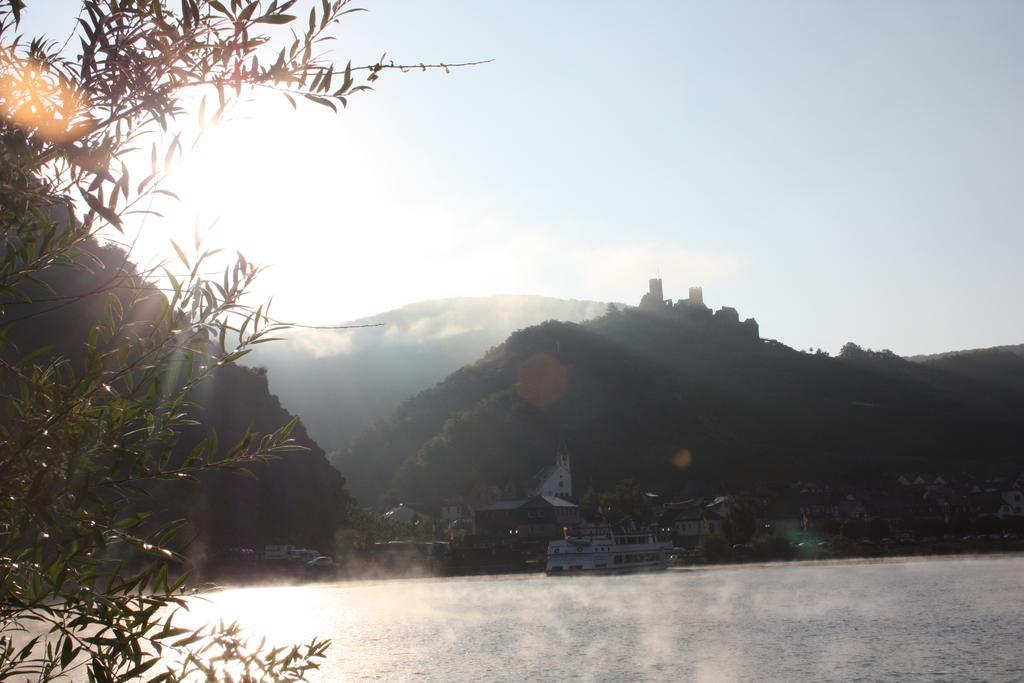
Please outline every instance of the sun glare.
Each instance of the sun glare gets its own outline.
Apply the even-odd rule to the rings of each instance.
[[[371,149],[330,112],[306,106],[297,113],[278,98],[258,97],[240,104],[221,123],[207,127],[195,148],[186,153],[167,185],[181,200],[170,208],[164,230],[145,236],[149,253],[169,253],[168,239],[191,244],[196,225],[205,247],[223,249],[225,260],[240,252],[249,260],[269,267],[253,292],[258,297],[274,297],[278,312],[292,320],[324,322],[342,320],[352,312],[337,304],[340,292],[360,290],[366,314],[386,304],[385,295],[372,300],[369,295],[386,293],[358,286],[372,279],[380,279],[385,271],[405,282],[417,276],[413,263],[402,263],[402,254],[411,249],[422,252],[423,233],[414,215],[402,216],[389,209],[388,191]]]
[[[252,292],[256,298],[273,298],[278,317],[295,322],[325,324],[377,313],[421,298],[468,293],[464,284],[483,278],[465,278],[473,260],[464,257],[466,241],[479,239],[452,210],[417,187],[395,180],[394,163],[417,163],[405,151],[365,136],[365,127],[333,113],[307,105],[295,113],[283,99],[260,97],[239,104],[221,123],[206,128],[194,149],[186,152],[168,182],[168,188],[181,198],[164,212],[163,230],[144,231],[141,252],[165,255],[171,252],[169,240],[191,245],[197,227],[205,248],[223,249],[223,259],[234,259],[236,251],[268,269]],[[431,265],[443,262],[450,265],[442,271]]]

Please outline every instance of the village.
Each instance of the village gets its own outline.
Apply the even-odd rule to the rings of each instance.
[[[786,484],[761,483],[748,489],[671,498],[645,491],[628,481],[619,486],[618,509],[595,500],[594,496],[573,497],[569,456],[561,452],[553,466],[535,475],[526,498],[500,501],[475,509],[455,500],[442,507],[439,521],[448,529],[449,542],[467,544],[506,542],[526,553],[562,536],[566,528],[581,524],[655,528],[662,538],[671,539],[680,564],[728,561],[809,559],[976,552],[1024,549],[1024,471],[1012,477],[979,477],[918,473],[902,474],[872,485],[819,481],[797,481]],[[412,524],[427,523],[431,518],[403,505],[390,509],[384,516]]]
[[[303,580],[487,574],[543,571],[548,543],[581,526],[610,526],[621,529],[653,529],[662,540],[671,540],[675,565],[688,566],[728,563],[1007,552],[1024,551],[1024,474],[987,478],[918,473],[902,474],[873,485],[818,481],[797,481],[786,484],[765,483],[735,491],[716,491],[676,498],[645,491],[632,482],[622,482],[613,493],[574,495],[570,456],[560,449],[553,463],[529,480],[525,497],[502,499],[475,508],[462,500],[447,500],[436,516],[402,503],[363,524],[363,532],[329,553],[282,544],[261,549],[235,549],[212,565],[215,573],[241,579],[264,580],[269,577]]]

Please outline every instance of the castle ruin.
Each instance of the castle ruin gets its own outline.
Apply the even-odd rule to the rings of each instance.
[[[735,308],[725,306],[713,312],[704,302],[702,287],[689,287],[688,298],[674,301],[664,298],[663,284],[661,278],[650,278],[649,283],[649,291],[642,296],[639,307],[643,311],[670,316],[684,320],[696,327],[703,327],[723,336],[753,340],[759,340],[759,327],[755,318],[748,318],[740,322],[739,315]]]

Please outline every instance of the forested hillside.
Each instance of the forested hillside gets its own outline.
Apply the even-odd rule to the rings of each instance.
[[[951,470],[997,468],[1024,461],[1024,358],[1001,352],[914,363],[887,352],[866,351],[849,343],[839,357],[799,352],[776,342],[730,335],[682,316],[627,309],[584,324],[547,323],[517,332],[492,353],[403,404],[389,421],[366,434],[337,462],[356,496],[368,503],[404,501],[430,508],[448,497],[481,498],[490,486],[521,490],[530,475],[551,461],[559,442],[571,452],[576,488],[610,488],[621,479],[634,478],[650,489],[672,494],[698,482],[785,481],[818,477],[872,478],[907,469]]]

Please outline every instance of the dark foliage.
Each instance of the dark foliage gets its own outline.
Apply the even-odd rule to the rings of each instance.
[[[310,438],[300,422],[290,436],[308,450],[292,452],[278,459],[245,465],[254,477],[242,477],[232,472],[204,472],[186,488],[183,498],[167,498],[179,501],[177,506],[193,528],[196,550],[209,554],[233,547],[261,548],[267,544],[293,544],[332,552],[335,532],[347,522],[350,501],[343,477],[328,462],[322,449]],[[269,392],[266,371],[230,365],[219,368],[208,382],[200,386],[195,401],[204,419],[203,434],[216,433],[220,443],[231,444],[242,439],[248,428],[263,435],[286,424],[293,418]],[[186,435],[179,444],[182,455],[194,439]],[[183,492],[175,487],[173,496],[182,496]]]
[[[153,526],[160,526],[176,518],[186,519],[189,526],[173,547],[202,564],[203,560],[233,546],[259,548],[266,543],[292,543],[330,550],[335,530],[346,522],[350,500],[340,474],[327,462],[323,450],[309,437],[300,422],[290,433],[296,444],[306,448],[266,462],[250,462],[243,467],[255,476],[247,477],[228,471],[199,472],[195,481],[158,482],[150,488],[151,497],[138,499],[138,509],[154,511]],[[20,321],[9,328],[9,342],[23,353],[39,350],[38,362],[60,355],[80,369],[85,365],[83,353],[89,333],[104,316],[111,296],[124,298],[140,295],[139,288],[147,288],[155,298],[160,294],[149,285],[126,281],[125,272],[135,272],[122,249],[90,240],[79,246],[79,255],[73,263],[47,268],[36,275],[49,289],[34,292],[39,303],[5,302],[4,310]],[[182,433],[175,448],[175,460],[180,463],[201,442],[215,433],[222,455],[245,436],[247,429],[261,436],[286,426],[293,417],[268,390],[266,371],[227,364],[217,368],[189,394],[196,413],[203,416],[202,426]],[[143,305],[138,311],[142,323],[147,312]]]

